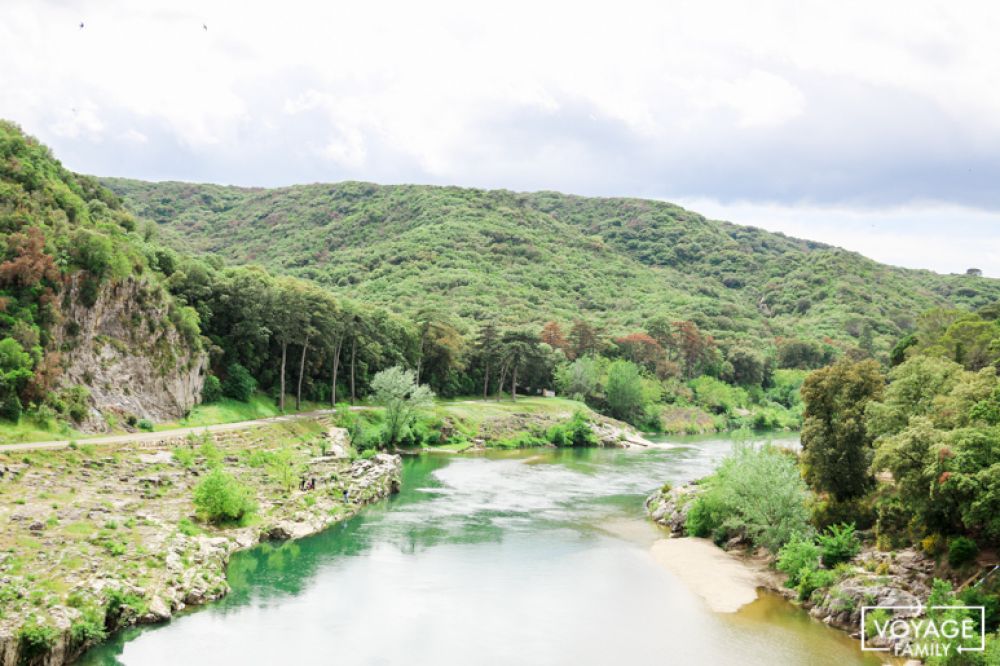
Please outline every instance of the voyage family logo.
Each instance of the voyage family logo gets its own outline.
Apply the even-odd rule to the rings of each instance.
[[[861,647],[864,652],[887,652],[896,657],[923,659],[931,657],[946,657],[965,652],[981,652],[985,650],[985,610],[983,606],[948,605],[927,607],[917,606],[861,606]]]

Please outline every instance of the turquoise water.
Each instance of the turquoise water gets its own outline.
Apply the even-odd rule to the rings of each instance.
[[[705,475],[729,449],[731,443],[719,437],[684,440],[672,449],[637,452],[601,449],[526,451],[468,457],[425,455],[406,458],[402,493],[321,534],[293,543],[266,545],[235,555],[228,570],[233,592],[221,602],[184,614],[165,625],[128,631],[85,657],[83,664],[171,665],[218,664],[519,664],[807,664],[838,666],[867,663],[853,640],[816,622],[770,594],[735,615],[716,614],[649,556],[649,546],[663,534],[643,518],[642,499],[667,479],[675,483]]]

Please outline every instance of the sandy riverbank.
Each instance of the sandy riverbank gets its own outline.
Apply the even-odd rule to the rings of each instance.
[[[765,576],[751,565],[715,546],[709,539],[687,537],[658,539],[652,546],[651,552],[655,560],[676,576],[704,600],[714,612],[731,613],[756,600],[758,596],[757,587],[768,586]]]

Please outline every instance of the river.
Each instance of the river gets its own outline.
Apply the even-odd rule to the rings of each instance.
[[[731,446],[726,438],[678,439],[674,448],[638,452],[602,449],[499,452],[473,457],[428,454],[406,458],[400,494],[319,535],[280,545],[266,544],[234,556],[228,569],[232,593],[221,601],[182,615],[165,625],[128,630],[85,656],[86,665],[365,664],[377,665],[564,664],[707,664],[845,666],[880,662],[865,659],[855,640],[816,622],[775,595],[766,594],[736,614],[717,614],[651,557],[649,546],[663,534],[643,517],[642,499],[664,481],[682,482],[707,474]]]

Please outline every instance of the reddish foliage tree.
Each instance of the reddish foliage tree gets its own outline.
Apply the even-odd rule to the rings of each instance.
[[[566,350],[568,346],[568,342],[562,331],[561,327],[557,321],[549,321],[544,325],[540,335],[541,341],[556,349]]]
[[[45,252],[45,237],[40,229],[32,227],[25,233],[13,233],[8,238],[8,250],[14,256],[0,265],[0,283],[25,287],[34,285],[44,280],[55,283],[59,276],[59,271],[52,256]]]
[[[645,332],[638,332],[614,339],[616,344],[621,348],[624,356],[633,362],[654,372],[657,365],[664,356],[664,350],[658,342]]]

